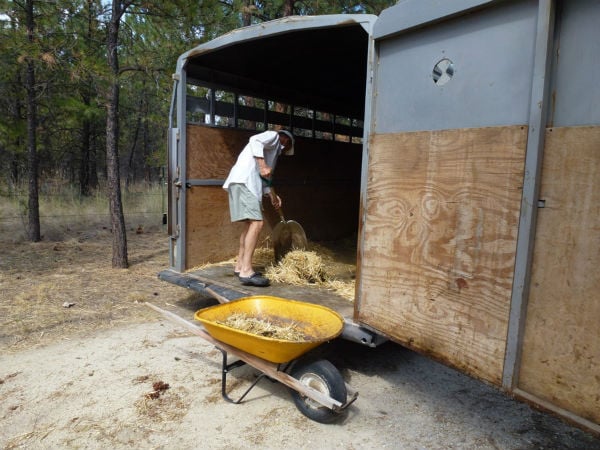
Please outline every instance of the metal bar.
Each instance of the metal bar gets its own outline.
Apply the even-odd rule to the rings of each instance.
[[[210,123],[211,125],[215,125],[215,114],[216,100],[215,89],[211,87],[210,92]]]
[[[227,352],[223,351],[222,349],[218,349],[222,354],[222,366],[221,389],[222,396],[227,402],[235,404],[240,404],[247,395],[258,383],[265,375],[264,373],[259,376],[247,389],[237,400],[232,399],[227,393],[227,375],[231,370],[235,368],[240,367],[246,364],[244,361],[238,360],[230,364],[228,364]]]
[[[268,99],[264,98],[264,106],[263,110],[264,116],[263,121],[264,125],[263,129],[266,130],[268,129]]]
[[[238,123],[239,119],[238,114],[238,107],[239,97],[238,93],[234,93],[233,115],[234,124],[234,128],[238,129]]]
[[[571,422],[587,429],[596,434],[600,434],[600,425],[582,417],[578,416],[570,411],[564,409],[549,401],[516,388],[513,392],[514,395],[517,399],[524,400],[539,407],[552,412],[566,419]]]
[[[375,132],[375,124],[372,113],[376,96],[375,61],[377,56],[375,42],[370,31],[369,34],[369,45],[367,58],[365,97],[365,111],[363,119],[362,154],[360,184],[359,214],[357,240],[357,264],[355,276],[354,317],[358,317],[361,306],[361,298],[360,294],[362,290],[363,280],[361,273],[361,261],[364,253],[365,241],[365,232],[367,216],[367,196],[369,165],[369,146],[370,134]]]
[[[517,385],[528,299],[531,275],[531,267],[534,243],[544,144],[547,110],[550,99],[548,91],[549,79],[549,70],[552,58],[555,14],[555,0],[539,0],[534,62],[530,104],[528,137],[525,162],[525,170],[516,253],[515,267],[508,327],[507,341],[502,383],[503,388],[509,391],[513,390]]]
[[[198,186],[221,186],[223,185],[225,180],[223,179],[189,179],[186,184],[187,187]]]
[[[173,256],[173,260],[172,267],[179,271],[183,271],[185,262],[185,237],[186,233],[185,224],[185,214],[186,194],[185,190],[178,187],[185,184],[186,170],[186,156],[187,152],[186,143],[186,120],[187,76],[186,71],[181,69],[182,60],[178,61],[178,75],[176,117],[177,117],[176,152],[172,159],[175,170],[175,175],[173,189],[175,192],[173,203],[174,208],[173,215],[173,233],[170,242],[170,252]]]

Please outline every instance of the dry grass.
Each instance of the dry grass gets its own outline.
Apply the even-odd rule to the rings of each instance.
[[[151,393],[144,394],[140,399],[135,402],[136,411],[140,417],[152,423],[169,422],[174,422],[179,420],[188,413],[192,397],[187,389],[182,386],[172,388],[167,385],[167,389],[159,390],[154,389]],[[149,394],[160,393],[157,395],[151,395]]]
[[[137,322],[156,318],[155,314],[143,306],[144,302],[172,302],[185,296],[186,290],[158,279],[156,274],[168,266],[168,238],[164,232],[128,234],[129,269],[115,269],[111,267],[112,237],[108,231],[100,229],[70,234],[64,241],[31,243],[27,242],[2,242],[3,250],[0,256],[0,351],[16,351],[28,347],[42,345],[130,322]],[[256,263],[268,267],[267,274],[275,280],[293,284],[313,284],[330,289],[351,300],[354,294],[354,280],[350,277],[353,266],[337,263],[324,249],[322,258],[314,252],[291,252],[276,266],[269,266],[273,260],[273,252],[269,249],[258,249],[255,255]],[[344,271],[342,279],[336,276]],[[220,264],[232,264],[230,260]]]
[[[295,285],[323,283],[328,278],[322,258],[313,251],[293,250],[286,254],[277,265],[271,266],[267,269],[267,276],[273,281]]]
[[[70,339],[80,333],[85,333],[129,322],[142,321],[156,316],[141,304],[146,301],[167,300],[171,298],[181,298],[184,291],[157,278],[157,273],[168,266],[168,252],[167,237],[165,233],[133,233],[128,236],[130,269],[115,269],[111,267],[112,249],[112,238],[110,233],[101,230],[94,233],[87,232],[72,236],[64,242],[14,243],[4,241],[0,264],[0,348],[4,351],[16,351],[24,347],[47,344],[57,340]]]
[[[243,313],[234,313],[222,321],[217,321],[217,323],[242,331],[259,336],[295,342],[302,342],[307,340],[306,336],[298,326],[292,323],[284,325],[280,325],[267,318],[253,317]]]
[[[260,247],[255,250],[253,261],[254,267],[265,267],[265,274],[272,282],[301,286],[315,285],[332,291],[350,301],[354,301],[355,291],[355,276],[356,266],[354,262],[342,262],[333,250],[317,243],[309,243],[309,248],[305,250],[293,250],[286,254],[278,263],[274,263],[274,250],[269,247]],[[187,271],[192,272],[218,266],[235,266],[235,257],[225,260],[194,267]],[[351,247],[355,243],[350,243]]]
[[[293,250],[288,253],[276,264],[266,265],[266,276],[275,282],[301,286],[314,284],[332,291],[348,300],[353,301],[355,292],[355,282],[354,277],[355,265],[336,261],[334,254],[330,250],[312,243],[309,250]],[[273,261],[273,257],[268,261]]]
[[[64,241],[71,233],[94,233],[108,230],[111,225],[105,188],[99,188],[89,196],[84,197],[79,194],[77,188],[59,180],[40,180],[39,210],[43,239],[53,241]],[[166,195],[165,186],[158,184],[149,186],[143,185],[133,185],[128,189],[122,188],[123,209],[126,220],[132,230],[141,229],[154,232],[160,231],[163,213],[166,207]],[[23,242],[27,241],[28,211],[28,197],[27,186],[22,186],[8,194],[8,189],[0,184],[0,234],[2,241]]]
[[[37,244],[25,240],[24,225],[28,216],[22,194],[0,199],[0,246],[0,351],[17,351],[25,347],[48,344],[57,340],[70,339],[80,334],[125,323],[155,318],[155,314],[142,306],[144,302],[178,300],[186,295],[182,288],[159,280],[156,273],[168,267],[168,238],[160,222],[164,194],[157,188],[138,192],[130,191],[124,195],[130,268],[126,269],[111,268],[112,238],[106,213],[107,201],[102,192],[82,199],[75,191],[64,186],[44,185],[41,191],[40,206],[43,240]],[[310,251],[303,253],[292,252],[276,266],[272,266],[274,252],[269,248],[256,249],[254,261],[259,266],[266,267],[268,275],[275,281],[292,284],[314,284],[331,290],[351,300],[354,296],[354,265],[337,262],[332,251],[312,243]],[[216,264],[233,265],[234,258]]]

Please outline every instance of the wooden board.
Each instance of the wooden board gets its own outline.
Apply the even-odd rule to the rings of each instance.
[[[240,235],[243,227],[242,223],[231,223],[230,218],[227,192],[220,186],[195,186],[187,190],[186,221],[186,270],[202,265],[226,260],[237,255]],[[259,237],[259,246],[269,239],[272,229],[267,220]],[[268,207],[265,200],[264,208]]]
[[[363,247],[359,270],[359,294],[355,313],[358,320],[378,330],[397,342],[432,356],[473,376],[497,384],[501,383],[513,275],[527,133],[526,126],[505,127],[375,135],[370,145],[366,219],[364,225]]]
[[[255,133],[248,131],[223,128],[214,128],[203,126],[188,125],[186,130],[187,138],[187,153],[186,166],[188,179],[220,179],[225,180],[238,155],[247,143],[250,136]]]
[[[518,387],[523,390],[595,423],[600,423],[600,126],[547,129],[540,198],[545,200],[545,207],[539,209],[530,289]]]

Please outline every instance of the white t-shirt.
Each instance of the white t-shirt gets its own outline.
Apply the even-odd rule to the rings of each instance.
[[[278,156],[281,154],[283,147],[280,142],[278,131],[266,131],[251,137],[248,143],[239,155],[235,164],[232,168],[223,186],[224,189],[228,189],[228,186],[233,183],[245,184],[250,191],[260,200],[263,194],[269,192],[268,187],[264,186],[255,157],[264,158],[266,164],[274,171]]]

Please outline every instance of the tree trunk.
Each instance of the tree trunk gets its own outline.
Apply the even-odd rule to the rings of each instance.
[[[81,157],[79,178],[80,190],[80,194],[83,196],[90,196],[90,145],[91,141],[90,124],[90,120],[84,117],[82,125],[81,146]],[[84,104],[89,105],[87,98],[84,98]]]
[[[126,178],[126,191],[128,191],[130,183],[135,181],[136,176],[135,165],[135,150],[138,144],[139,133],[141,124],[142,124],[143,106],[144,100],[143,102],[144,95],[140,95],[140,99],[138,107],[137,119],[136,119],[134,136],[133,137],[128,162]]]
[[[107,185],[113,238],[112,267],[119,268],[128,268],[126,231],[122,203],[120,182],[118,142],[119,136],[119,120],[118,116],[119,96],[119,88],[118,77],[119,73],[118,52],[117,48],[120,18],[122,13],[120,1],[113,1],[112,10],[112,16],[108,28],[107,44],[108,62],[111,74],[110,86],[107,105],[106,147]]]
[[[296,0],[285,0],[285,2],[283,8],[283,14],[281,14],[285,17],[293,15],[295,3],[296,3]]]
[[[39,209],[38,178],[38,162],[36,138],[37,118],[37,109],[35,95],[35,70],[32,56],[30,55],[27,61],[26,71],[27,111],[27,138],[28,160],[28,178],[29,184],[28,207],[28,237],[30,241],[38,243],[41,239]],[[31,44],[34,40],[34,31],[33,0],[26,1],[26,18],[28,39]]]
[[[98,132],[96,128],[93,123],[90,130],[91,139],[90,144],[89,167],[89,183],[90,191],[98,188],[99,183],[98,178],[97,156],[98,136]]]

